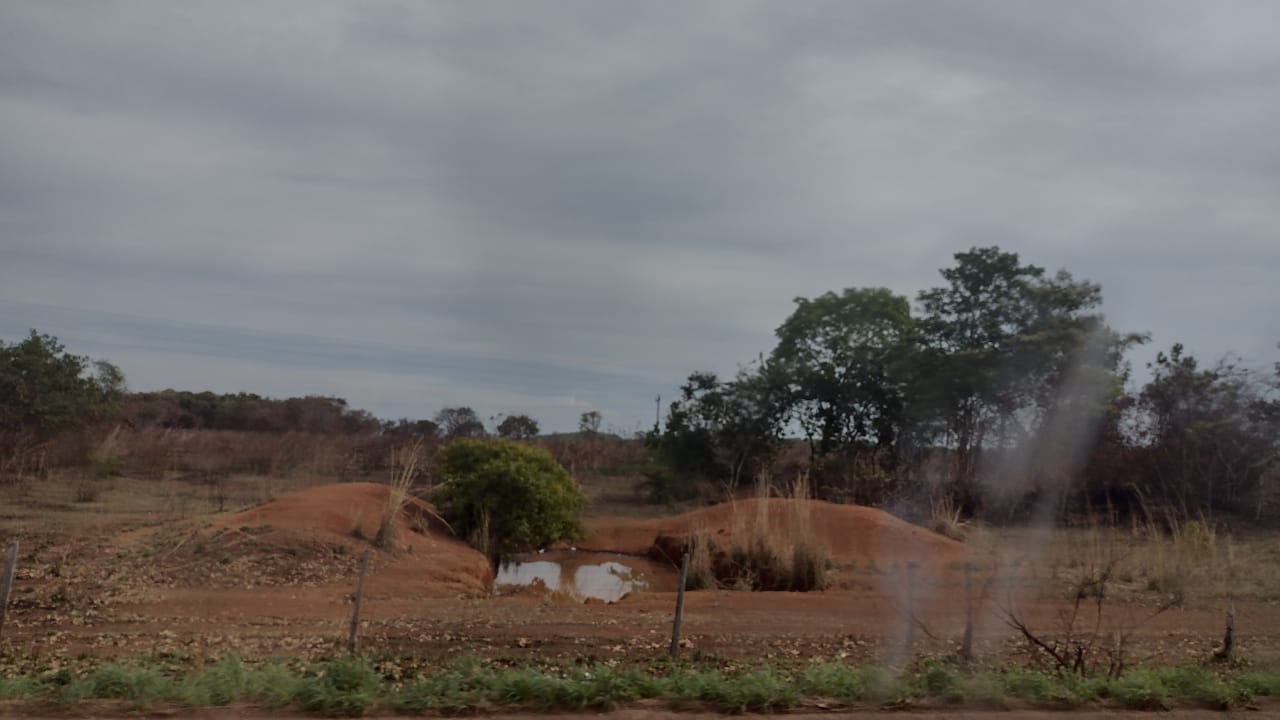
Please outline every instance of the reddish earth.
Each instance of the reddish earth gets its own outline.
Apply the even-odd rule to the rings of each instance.
[[[699,509],[674,517],[650,519],[620,518],[596,518],[587,522],[587,535],[580,543],[581,547],[637,554],[647,554],[657,536],[709,535],[719,546],[731,545],[735,536],[759,527],[783,537],[794,537],[806,533],[816,535],[829,548],[832,562],[838,565],[871,568],[916,562],[940,567],[963,559],[966,555],[965,545],[896,518],[881,510],[861,506],[839,505],[826,502],[752,498]]]
[[[369,544],[364,540],[376,537],[390,494],[387,486],[374,483],[348,483],[321,486],[285,495],[258,507],[222,518],[210,526],[212,530],[234,531],[238,528],[265,528],[264,541],[278,547],[293,548],[322,546],[347,548],[352,556]],[[389,551],[377,553],[368,586],[369,592],[423,596],[454,596],[461,593],[486,594],[494,572],[484,555],[452,535],[447,525],[430,505],[416,498],[406,497],[403,503]]]
[[[0,643],[0,663],[35,657],[117,657],[153,653],[194,661],[233,651],[243,656],[330,657],[345,641],[359,556],[374,534],[388,495],[386,486],[357,483],[319,487],[279,498],[252,510],[200,522],[169,524],[110,537],[82,537],[64,528],[24,529],[18,535],[25,545],[7,628]],[[703,591],[689,593],[684,628],[694,652],[732,662],[770,658],[824,657],[866,661],[903,658],[909,636],[916,642],[909,652],[950,652],[963,632],[967,608],[964,578],[953,563],[970,556],[968,548],[872,509],[811,502],[801,516],[782,501],[743,501],[735,507],[719,506],[660,520],[593,519],[583,547],[643,554],[659,535],[705,532],[726,542],[762,512],[777,532],[790,533],[800,521],[830,545],[834,566],[827,591],[814,593]],[[661,655],[667,647],[674,593],[640,591],[615,604],[584,604],[535,593],[490,597],[491,569],[480,554],[451,537],[426,504],[410,499],[391,551],[375,551],[363,608],[362,647],[374,652],[444,655],[466,652],[498,658],[549,657],[639,658]],[[1049,634],[1060,629],[1070,608],[1062,587],[1029,562],[1015,573],[973,578],[977,649],[991,659],[1023,653],[1026,643],[1002,621],[1012,607],[1034,628]],[[1109,600],[1096,630],[1101,638],[1132,631],[1132,659],[1182,662],[1206,658],[1220,637],[1222,610],[1219,602],[1194,603],[1147,620],[1153,600],[1137,596]],[[1241,653],[1272,662],[1280,645],[1280,605],[1264,599],[1235,603]],[[912,561],[924,564],[913,574],[905,569]],[[976,557],[975,562],[991,568],[991,558]]]

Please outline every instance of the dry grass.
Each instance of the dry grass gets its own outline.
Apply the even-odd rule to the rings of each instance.
[[[934,496],[930,501],[930,514],[926,527],[936,533],[955,540],[963,542],[967,540],[971,529],[971,523],[963,518],[962,510],[948,493],[940,497]]]
[[[1120,597],[1148,602],[1159,600],[1189,606],[1218,606],[1226,599],[1280,600],[1280,536],[1259,530],[1225,534],[1204,520],[1145,522],[1116,525],[1099,518],[1072,527],[1056,529],[1008,528],[974,528],[968,543],[977,556],[1004,557],[1024,585],[1057,584],[1068,597],[1089,586],[1109,568],[1107,592]]]
[[[374,546],[384,550],[392,548],[395,542],[399,518],[410,489],[415,482],[424,450],[422,440],[417,440],[412,445],[392,449],[390,463],[391,470],[390,489],[373,542]]]
[[[685,587],[692,590],[709,589],[717,588],[719,584],[715,575],[714,543],[711,531],[702,522],[692,527],[689,536],[689,564]]]
[[[755,497],[763,502],[753,503],[754,513],[745,511],[741,505],[736,505],[734,511],[733,542],[728,551],[729,575],[728,582],[740,590],[820,590],[826,586],[826,571],[830,561],[830,548],[813,529],[811,509],[809,503],[811,490],[807,474],[802,473],[797,476],[784,503],[786,521],[773,522],[774,503],[768,502],[771,493],[768,475],[761,473],[755,481]]]
[[[394,439],[374,436],[330,435],[292,432],[284,433],[144,428],[119,432],[114,440],[114,455],[119,458],[121,473],[140,477],[163,478],[175,475],[227,475],[242,474],[288,478],[303,476],[322,477],[339,481],[371,478],[389,469],[386,461],[394,447]]]

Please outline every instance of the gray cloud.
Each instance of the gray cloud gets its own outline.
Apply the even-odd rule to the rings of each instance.
[[[583,407],[598,407],[623,428],[650,417],[652,398],[698,367],[726,371],[766,350],[793,297],[854,285],[885,285],[909,295],[932,284],[954,251],[990,242],[1103,283],[1111,322],[1212,356],[1233,349],[1256,363],[1272,361],[1280,334],[1274,277],[1280,269],[1280,138],[1270,128],[1280,111],[1280,10],[1273,3],[1093,2],[1052,5],[1007,1],[936,4],[711,2],[687,4],[605,2],[487,3],[9,3],[0,8],[0,335],[40,326],[81,350],[119,359],[135,384],[341,394],[382,414],[428,415],[445,402],[474,402],[486,414],[538,406],[550,427],[569,427]]]

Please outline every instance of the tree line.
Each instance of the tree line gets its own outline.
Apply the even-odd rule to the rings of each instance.
[[[795,308],[776,330],[776,346],[726,379],[711,372],[692,372],[647,441],[661,464],[649,480],[661,496],[693,495],[707,479],[717,479],[731,492],[746,479],[776,466],[798,438],[803,438],[812,483],[828,499],[874,504],[942,502],[964,515],[1063,513],[1088,505],[1124,509],[1150,503],[1174,506],[1181,512],[1275,513],[1280,489],[1280,364],[1270,373],[1249,369],[1228,359],[1206,366],[1179,345],[1157,355],[1145,384],[1134,389],[1126,352],[1149,341],[1147,334],[1118,331],[1104,322],[1101,286],[1023,262],[1017,254],[986,246],[955,254],[953,266],[941,269],[942,283],[909,299],[884,288],[853,288],[795,300]]]
[[[33,330],[25,339],[10,344],[0,340],[0,478],[8,472],[20,472],[30,454],[59,438],[90,432],[101,426],[117,424],[134,429],[219,430],[274,434],[296,433],[420,439],[445,441],[493,436],[518,440],[535,439],[541,432],[539,421],[524,413],[503,414],[490,418],[488,425],[475,410],[466,406],[444,407],[430,419],[381,420],[365,410],[351,407],[344,398],[315,395],[275,399],[248,392],[224,393],[170,390],[128,393],[123,372],[109,362],[71,353],[56,337]],[[580,415],[579,433],[598,435],[603,415],[593,409]],[[71,443],[81,450],[92,443]]]
[[[1227,512],[1259,518],[1280,516],[1280,363],[1264,372],[1228,358],[1206,362],[1177,343],[1156,355],[1137,385],[1126,354],[1149,340],[1146,334],[1116,330],[1104,322],[1100,285],[1023,262],[1017,254],[986,246],[957,253],[938,284],[909,298],[884,288],[863,286],[801,299],[775,332],[776,345],[728,377],[702,371],[690,373],[662,420],[643,438],[649,457],[646,474],[652,500],[669,500],[734,491],[749,479],[804,470],[821,498],[916,510],[940,504],[962,515],[1011,518],[1105,508],[1127,513],[1156,503],[1187,514]],[[571,466],[579,459],[524,412],[484,418],[469,406],[444,407],[430,419],[381,420],[337,397],[266,398],[255,394],[175,391],[128,393],[120,370],[111,363],[69,353],[56,338],[33,331],[19,343],[0,343],[0,476],[26,462],[27,451],[62,435],[108,423],[127,426],[451,440],[492,436],[550,441]],[[590,439],[601,435],[602,414],[594,410],[582,413],[577,431]]]

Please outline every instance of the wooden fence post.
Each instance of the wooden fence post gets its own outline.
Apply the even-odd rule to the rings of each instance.
[[[916,571],[919,566],[917,562],[910,562],[906,564],[907,572],[907,583],[906,600],[908,625],[905,643],[908,655],[914,653],[916,624],[917,622],[915,597]]]
[[[670,657],[676,657],[679,652],[679,645],[686,585],[689,560],[689,553],[685,552],[682,557],[675,614],[670,649]]]
[[[364,582],[370,559],[371,550],[366,548],[361,561],[357,588],[354,598],[354,604],[348,644],[349,655],[355,656],[358,648],[358,636],[363,589]]]
[[[4,636],[3,631],[19,550],[19,543],[15,540],[8,545],[6,559],[2,574],[0,574],[0,637]]]
[[[962,641],[961,656],[966,662],[973,659],[974,609],[974,604],[972,586],[973,563],[967,561],[963,565],[966,606],[966,622]]]

